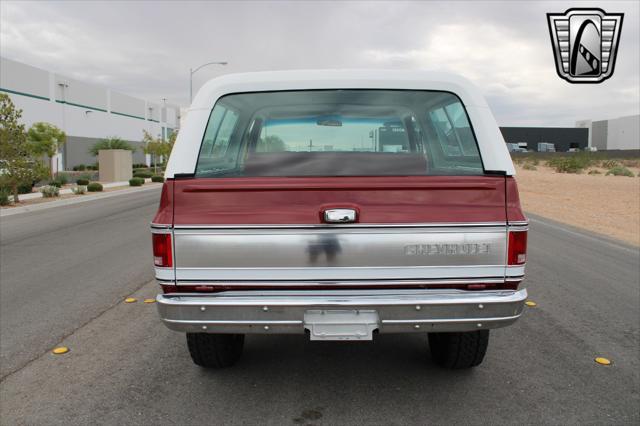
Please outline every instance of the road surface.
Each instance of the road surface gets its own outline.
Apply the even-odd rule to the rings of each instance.
[[[639,372],[640,253],[637,249],[536,217],[531,220],[526,286],[538,307],[528,309],[514,326],[492,332],[488,355],[480,367],[467,372],[438,369],[429,358],[426,335],[379,335],[373,343],[310,342],[302,336],[248,336],[242,361],[230,370],[206,371],[191,364],[183,335],[166,330],[158,320],[154,305],[140,302],[158,291],[152,280],[149,225],[159,193],[149,192],[1,218],[0,348],[2,379],[0,386],[0,424],[18,424],[271,424],[275,425],[366,424],[639,424]],[[68,355],[52,355],[49,349],[60,344],[70,347]],[[598,355],[612,359],[612,366],[601,366],[593,361]],[[132,294],[139,302],[125,305],[121,299]]]

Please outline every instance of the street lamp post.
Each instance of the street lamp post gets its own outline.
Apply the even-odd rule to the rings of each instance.
[[[201,65],[194,69],[190,67],[190,105],[192,102],[193,98],[192,94],[193,90],[193,74],[195,73],[202,68],[209,65],[224,65],[222,66],[229,64],[225,61],[221,61],[223,62],[211,62]]]

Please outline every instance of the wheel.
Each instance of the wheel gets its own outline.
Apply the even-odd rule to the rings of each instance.
[[[234,365],[242,355],[244,340],[244,334],[218,334],[196,333],[187,333],[187,344],[193,362],[198,365],[207,368],[225,368]]]
[[[489,336],[489,330],[478,330],[480,331],[464,332],[434,333],[429,333],[429,344],[432,357],[437,364],[444,367],[454,369],[463,369],[477,366],[482,363],[488,346]]]

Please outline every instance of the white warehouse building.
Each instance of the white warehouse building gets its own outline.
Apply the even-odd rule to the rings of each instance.
[[[57,158],[58,170],[68,170],[80,164],[93,164],[98,160],[87,151],[100,139],[114,136],[124,139],[137,148],[132,157],[134,163],[149,163],[149,159],[140,148],[144,129],[154,136],[166,138],[180,126],[179,106],[153,102],[127,95],[105,87],[72,79],[68,77],[5,58],[0,58],[0,91],[8,94],[17,108],[22,110],[22,122],[27,128],[36,122],[46,122],[54,124],[66,133],[67,141]]]
[[[600,150],[636,150],[640,149],[640,115],[632,115],[613,119],[593,121],[594,120],[583,120],[576,122],[576,128],[589,128],[588,146]]]

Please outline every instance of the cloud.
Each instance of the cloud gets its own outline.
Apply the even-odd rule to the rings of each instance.
[[[547,125],[572,126],[576,120],[586,118],[600,119],[640,113],[639,7],[637,2],[607,2],[605,10],[625,13],[622,43],[614,77],[600,85],[571,85],[556,76],[546,21],[546,12],[562,12],[573,5],[553,2],[266,2],[97,2],[19,2],[3,1],[0,5],[0,49],[3,56],[83,80],[107,85],[117,90],[158,101],[163,98],[184,105],[188,100],[189,68],[214,60],[228,60],[228,67],[207,67],[195,74],[194,85],[196,89],[209,78],[222,73],[280,69],[363,67],[442,69],[464,75],[480,86],[501,125]]]

